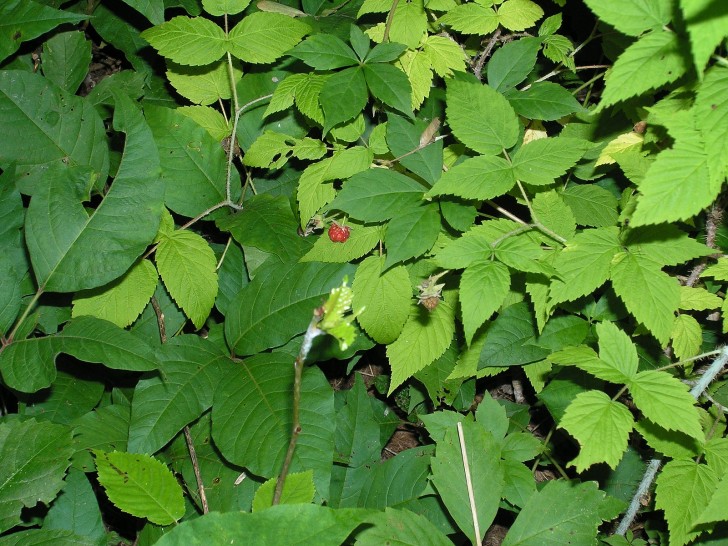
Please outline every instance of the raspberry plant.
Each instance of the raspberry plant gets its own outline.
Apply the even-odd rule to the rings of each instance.
[[[728,540],[727,388],[724,379],[728,267],[723,187],[728,169],[728,14],[714,0],[409,0],[123,0],[7,0],[0,5],[0,379],[0,544],[363,544],[466,544],[540,545],[719,544]],[[390,438],[407,430],[416,445],[399,450]],[[345,217],[347,227],[325,219]]]

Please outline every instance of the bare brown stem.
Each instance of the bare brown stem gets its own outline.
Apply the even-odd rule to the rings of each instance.
[[[485,47],[479,56],[476,62],[474,69],[474,74],[478,80],[482,80],[482,72],[485,62],[488,58],[499,39],[501,35],[501,29],[497,29],[491,36]]]
[[[717,232],[718,228],[722,222],[724,211],[723,207],[717,202],[711,207],[706,220],[706,237],[705,242],[706,246],[715,249]],[[708,257],[701,260],[693,269],[685,282],[685,286],[691,287],[695,285],[700,277],[707,267],[708,263]]]
[[[198,460],[192,437],[190,431],[189,426],[185,426],[183,429],[195,476],[198,486],[198,491],[202,508],[203,514],[209,514],[209,507],[201,474]]]

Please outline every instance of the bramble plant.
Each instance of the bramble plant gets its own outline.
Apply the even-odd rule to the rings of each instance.
[[[728,330],[728,239],[722,190],[728,171],[728,12],[718,0],[257,0],[4,0],[0,10],[0,545],[359,544],[646,545],[722,544],[728,541],[728,453],[724,335]]]

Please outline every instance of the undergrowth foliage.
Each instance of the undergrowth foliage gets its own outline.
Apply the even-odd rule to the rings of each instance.
[[[719,346],[728,327],[728,232],[723,221],[722,187],[728,172],[728,11],[717,0],[282,0],[82,0],[6,0],[0,4],[0,399],[0,545],[180,544],[466,544],[541,545],[716,544],[728,541],[728,440],[725,436],[728,389],[719,376],[728,356]],[[390,439],[396,429],[413,431],[418,446],[393,451]],[[331,386],[352,372],[349,389]]]

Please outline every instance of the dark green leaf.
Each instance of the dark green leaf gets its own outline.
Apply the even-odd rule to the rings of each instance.
[[[338,72],[327,79],[321,91],[319,99],[324,112],[325,120],[324,129],[325,133],[338,124],[348,121],[353,118],[363,110],[366,105],[368,97],[366,81],[361,67],[351,67]]]
[[[505,309],[487,330],[487,337],[480,356],[478,368],[520,365],[541,360],[550,354],[550,350],[536,345],[536,329],[533,314],[526,303],[517,303]]]
[[[385,269],[396,263],[415,257],[420,256],[432,248],[441,230],[441,219],[437,206],[430,204],[403,211],[389,221],[384,241],[387,251]]]
[[[376,45],[366,57],[365,62],[370,63],[382,63],[394,61],[407,49],[407,45],[389,42],[387,43],[381,43]]]
[[[410,96],[412,92],[409,80],[405,73],[392,65],[384,63],[377,63],[363,65],[363,72],[367,85],[373,96],[380,100],[386,105],[391,107],[413,118]]]
[[[353,50],[341,40],[334,35],[326,34],[316,34],[299,43],[289,54],[294,57],[300,59],[310,66],[318,70],[329,70],[357,65],[360,62]]]
[[[528,37],[505,44],[493,54],[487,66],[487,72],[488,84],[499,92],[503,92],[514,87],[523,81],[534,68],[536,63],[536,57],[541,45],[541,39]]]
[[[534,119],[548,121],[556,120],[570,114],[581,111],[582,107],[570,92],[561,86],[551,82],[538,82],[533,84],[528,89],[521,91],[513,90],[506,92],[506,97],[516,113],[529,119]]]
[[[425,121],[416,120],[414,124],[399,116],[389,114],[387,125],[386,142],[393,155],[401,158],[400,163],[408,169],[430,183],[434,183],[442,175],[443,153],[442,141],[435,141],[422,146],[420,140],[428,125]]]

